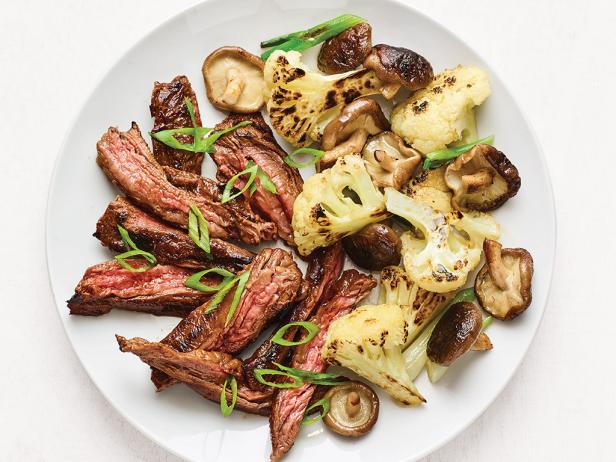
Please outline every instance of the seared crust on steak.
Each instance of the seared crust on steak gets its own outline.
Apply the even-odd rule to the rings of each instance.
[[[197,99],[187,76],[176,76],[170,83],[155,82],[151,97],[150,112],[154,120],[152,132],[193,126],[189,113],[184,100],[186,97],[190,100],[194,109],[195,121],[198,127],[202,125]],[[204,153],[194,153],[189,151],[172,148],[152,137],[153,156],[160,165],[166,165],[178,169],[200,174]],[[182,143],[192,143],[192,136],[176,136]]]
[[[328,328],[334,320],[352,311],[360,300],[366,297],[376,285],[375,279],[368,275],[360,273],[354,269],[343,272],[339,280],[331,286],[326,295],[326,301],[319,306],[316,313],[310,320],[320,327],[318,334],[308,343],[296,347],[291,363],[291,367],[317,373],[326,371],[327,365],[321,356],[321,351]],[[298,434],[307,407],[317,386],[307,383],[298,388],[279,389],[275,392],[270,419],[270,427],[272,446],[271,461],[278,461],[290,450]]]
[[[290,305],[295,299],[301,284],[301,273],[289,252],[279,248],[268,248],[261,251],[247,269],[251,273],[234,314],[229,323],[225,325],[235,291],[231,290],[215,310],[205,313],[203,307],[198,307],[176,326],[176,328],[161,341],[177,351],[184,352],[198,349],[221,351],[234,354],[240,352],[264,330],[272,319]],[[173,383],[166,375],[154,370],[152,376],[152,380],[159,390],[165,388]]]
[[[124,227],[139,249],[153,253],[160,264],[167,264],[196,269],[220,267],[236,272],[251,262],[254,257],[254,253],[220,239],[214,238],[210,239],[211,257],[206,254],[202,249],[196,246],[185,230],[178,229],[164,223],[140,209],[124,197],[119,196],[111,202],[104,213],[98,221],[94,235],[104,246],[119,252],[127,251],[118,230],[118,225]]]
[[[138,128],[137,124],[133,122],[131,129],[124,133],[113,127],[108,130],[97,144],[97,162],[111,181],[115,184],[134,202],[163,220],[183,228],[187,227],[190,203],[197,206],[207,221],[210,235],[216,238],[238,240],[250,244],[257,244],[272,237],[274,225],[258,220],[247,220],[242,216],[237,216],[227,207],[218,201],[208,200],[204,197],[173,186],[167,179],[163,169],[154,159]]]
[[[303,182],[298,170],[286,164],[283,159],[288,155],[277,143],[270,128],[264,120],[261,113],[243,114],[232,113],[215,127],[218,129],[228,128],[243,121],[251,121],[251,124],[237,129],[219,139],[215,145],[216,151],[211,155],[218,167],[217,177],[221,182],[226,182],[233,176],[246,168],[247,164],[251,160],[260,167],[276,186],[277,194],[273,194],[262,187],[258,187],[254,194],[250,197],[250,204],[264,217],[275,224],[278,230],[278,234],[288,245],[294,245],[293,238],[293,231],[291,225],[294,200],[303,189]]]
[[[176,380],[184,383],[206,398],[219,403],[223,385],[227,377],[233,376],[237,379],[238,390],[235,408],[250,413],[265,415],[269,414],[271,394],[256,392],[249,389],[245,384],[240,361],[225,353],[199,350],[183,353],[177,352],[172,348],[161,343],[149,342],[140,338],[127,339],[121,336],[115,335],[122,352],[130,352],[136,355],[146,364],[164,371]],[[227,402],[231,402],[232,397],[228,387]]]
[[[185,280],[191,275],[191,271],[173,266],[159,265],[145,272],[131,272],[121,267],[117,261],[113,260],[89,267],[75,289],[75,294],[67,303],[71,314],[96,316],[107,313],[113,309],[143,312],[156,315],[185,317],[194,309],[210,299],[212,295],[189,288],[184,285]],[[206,277],[201,280],[204,284],[215,286],[221,279],[217,276]],[[144,262],[137,260],[129,260],[129,264],[136,267]]]
[[[340,275],[344,262],[344,253],[340,242],[329,247],[318,249],[310,255],[305,279],[302,300],[298,302],[288,315],[278,327],[290,322],[305,321],[310,317],[318,303],[322,302],[325,289],[331,285]],[[254,389],[264,391],[268,388],[257,381],[252,371],[257,368],[274,368],[274,362],[284,363],[291,348],[274,343],[271,340],[277,329],[276,328],[270,337],[260,345],[250,358],[244,361],[244,368],[248,384]],[[288,329],[284,338],[290,341],[294,340],[298,332],[305,332],[296,326]]]

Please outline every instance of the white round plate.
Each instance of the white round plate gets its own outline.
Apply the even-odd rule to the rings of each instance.
[[[365,17],[373,26],[373,42],[409,47],[428,58],[436,71],[462,63],[478,65],[489,73],[493,92],[478,113],[480,135],[495,134],[497,147],[505,152],[521,172],[522,187],[518,195],[494,214],[502,226],[502,241],[505,246],[527,248],[534,256],[533,305],[523,316],[509,323],[494,322],[488,331],[495,347],[490,353],[467,355],[434,387],[423,374],[416,383],[429,402],[418,408],[403,408],[381,393],[381,415],[372,433],[359,440],[341,439],[317,424],[303,429],[287,461],[344,460],[414,461],[441,446],[473,422],[501,392],[520,363],[538,327],[548,298],[555,246],[555,224],[552,191],[543,158],[532,131],[509,92],[485,62],[462,41],[436,23],[408,7],[392,1],[356,0],[313,0],[293,3],[286,0],[212,0],[187,10],[156,29],[126,53],[108,73],[85,102],[60,153],[50,191],[47,225],[47,252],[50,277],[59,314],[77,354],[95,384],[114,407],[139,430],[170,451],[192,461],[269,461],[268,419],[235,412],[229,419],[221,416],[218,407],[181,385],[157,394],[149,380],[149,368],[132,355],[120,353],[113,335],[138,336],[153,340],[162,338],[178,320],[118,311],[98,318],[69,316],[66,302],[87,267],[112,257],[92,236],[96,221],[117,192],[95,163],[95,143],[110,125],[126,130],[135,119],[145,134],[150,129],[149,102],[153,81],[168,81],[178,74],[188,75],[197,93],[204,123],[211,126],[225,116],[207,103],[200,69],[204,57],[221,45],[239,45],[257,54],[259,41],[290,31],[302,29],[345,12]],[[212,175],[212,160],[207,160],[206,173]]]

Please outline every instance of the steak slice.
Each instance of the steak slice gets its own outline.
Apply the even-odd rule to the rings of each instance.
[[[344,252],[339,242],[330,247],[318,249],[311,254],[304,282],[304,297],[294,308],[279,327],[289,322],[306,321],[311,315],[318,303],[322,301],[324,292],[340,275],[344,262]],[[284,363],[287,357],[291,347],[280,345],[271,341],[275,331],[270,337],[260,345],[250,358],[244,361],[244,369],[248,384],[255,390],[267,390],[266,386],[258,382],[254,376],[253,370],[257,368],[275,368],[273,362]],[[294,340],[299,329],[296,325],[286,331],[284,338],[290,341]]]
[[[243,114],[236,114],[232,113],[215,127],[218,129],[228,128],[243,121],[250,120],[252,124],[239,128],[219,139],[215,144],[215,152],[211,155],[218,167],[217,178],[221,181],[227,182],[233,176],[246,168],[247,164],[251,160],[261,168],[276,186],[277,194],[273,194],[260,186],[249,200],[254,208],[270,221],[276,224],[279,236],[290,245],[294,245],[293,232],[291,225],[294,201],[303,188],[303,181],[297,169],[291,167],[283,161],[287,154],[277,143],[270,128],[264,120],[261,113]]]
[[[202,176],[168,167],[162,167],[169,182],[175,186],[203,197],[208,201],[213,202],[220,202],[224,185],[213,180]],[[263,222],[263,233],[268,240],[275,240],[277,235],[276,224],[269,222],[264,222],[260,216],[254,212],[248,199],[242,196],[224,204],[226,208],[238,221],[245,222]]]
[[[194,109],[195,120],[198,126],[202,125],[197,99],[187,76],[177,76],[169,83],[155,82],[151,97],[150,112],[154,120],[153,132],[158,132],[164,130],[188,127],[194,127],[184,100],[186,97],[190,100]],[[153,156],[160,165],[170,166],[174,168],[200,174],[204,155],[203,153],[195,153],[184,150],[172,148],[152,137]],[[175,138],[184,143],[192,143],[192,136],[186,136],[180,135]]]
[[[115,335],[122,352],[130,352],[138,356],[144,363],[164,371],[176,380],[184,383],[206,398],[218,403],[226,377],[232,376],[236,377],[238,388],[235,408],[251,413],[265,415],[269,413],[271,402],[271,394],[256,392],[248,388],[245,384],[242,372],[241,361],[226,353],[197,350],[181,353],[168,346],[161,343],[149,342],[140,338],[127,339],[121,336]],[[232,397],[228,386],[227,402],[231,402]]]
[[[251,262],[254,257],[253,253],[220,239],[210,238],[211,258],[200,248],[196,246],[186,232],[165,224],[137,207],[124,197],[119,196],[110,203],[104,213],[98,221],[94,235],[105,246],[120,253],[126,249],[118,230],[118,225],[123,226],[139,249],[151,252],[161,264],[167,264],[196,269],[217,267],[221,267],[234,272],[240,271],[243,267]]]
[[[114,309],[143,312],[157,315],[186,317],[192,310],[208,301],[211,295],[186,287],[183,282],[192,274],[189,270],[167,265],[158,265],[147,271],[141,272],[132,272],[124,269],[117,261],[113,260],[89,267],[75,289],[75,294],[67,303],[71,314],[96,316],[105,314]],[[206,277],[201,280],[205,284],[214,286],[220,282],[219,276]],[[128,262],[133,266],[137,266],[143,262],[129,259]]]
[[[176,326],[161,342],[181,353],[198,349],[221,351],[234,354],[242,350],[261,333],[272,319],[294,301],[300,286],[302,275],[290,253],[280,248],[266,248],[259,253],[248,268],[250,275],[235,312],[229,323],[225,325],[235,291],[231,290],[215,310],[205,313],[203,307],[198,307]],[[154,369],[151,379],[160,391],[174,382],[166,375]]]
[[[331,286],[327,293],[330,298],[319,306],[316,313],[310,320],[320,327],[318,334],[308,343],[297,347],[293,355],[291,364],[293,368],[319,373],[325,372],[327,366],[321,355],[321,351],[328,328],[334,320],[352,311],[358,302],[365,298],[376,285],[376,281],[371,276],[360,273],[355,270],[346,270],[338,281]],[[270,419],[270,427],[272,446],[271,462],[278,461],[290,450],[298,434],[303,416],[317,386],[307,383],[298,388],[280,389],[275,392]]]
[[[218,201],[208,200],[204,197],[176,187],[169,183],[162,168],[154,159],[141,135],[137,124],[133,122],[131,129],[124,133],[113,127],[108,130],[97,144],[97,162],[111,181],[117,185],[125,194],[137,204],[167,222],[186,228],[188,221],[189,204],[195,204],[199,209],[207,221],[211,237],[238,240],[250,244],[257,244],[270,238],[273,230],[272,223],[265,223],[261,220],[251,221],[235,215],[233,211]]]

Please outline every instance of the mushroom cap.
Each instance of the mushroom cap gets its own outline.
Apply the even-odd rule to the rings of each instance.
[[[368,134],[373,135],[389,129],[389,122],[378,103],[372,99],[366,98],[358,98],[343,108],[339,116],[328,123],[324,130],[321,142],[323,150],[331,150],[340,143],[348,139],[355,131],[362,130],[366,131]]]
[[[263,76],[264,63],[260,58],[237,46],[226,46],[214,50],[204,61],[202,69],[208,99],[216,108],[242,113],[250,113],[258,111],[264,105],[264,98],[265,82]],[[229,82],[229,72],[232,68],[236,70],[235,75],[242,79],[243,84],[238,88],[240,92],[235,102],[227,102],[222,99]]]
[[[494,317],[500,320],[509,320],[518,316],[527,309],[532,300],[532,290],[533,260],[531,255],[527,250],[520,248],[503,248],[499,242],[486,239],[483,244],[486,262],[477,275],[475,282],[475,291],[480,305]]]
[[[375,392],[367,385],[361,382],[356,381],[352,381],[347,383],[330,388],[324,397],[329,400],[330,405],[330,409],[323,420],[326,426],[338,434],[344,436],[357,437],[365,434],[372,429],[378,418],[379,410],[379,399]],[[349,403],[349,395],[356,392],[357,396],[352,396],[352,403]]]
[[[379,134],[369,140],[364,147],[361,155],[366,162],[366,167],[374,182],[379,187],[392,187],[398,191],[409,182],[415,171],[422,161],[422,157],[419,152],[405,144],[402,138],[390,131],[386,131]]]
[[[356,233],[346,237],[342,241],[345,250],[353,262],[363,268],[371,270],[380,270],[389,265],[398,265],[401,258],[401,240],[394,230],[390,227],[382,223],[374,223],[366,226]]]
[[[347,72],[355,69],[360,66],[371,51],[371,26],[367,23],[360,23],[325,41],[321,48],[318,57],[318,68],[323,72],[327,74],[334,74]]]
[[[452,163],[447,168],[445,174],[445,180],[449,188],[453,189],[452,206],[456,209],[464,211],[468,210],[487,211],[493,210],[499,207],[510,198],[516,195],[521,185],[521,180],[517,169],[502,152],[490,145],[481,144],[462,154]]]
[[[451,306],[441,318],[436,325],[430,337],[427,347],[427,354],[429,359],[435,363],[444,366],[449,366],[457,359],[472,347],[481,332],[482,326],[482,315],[480,309],[472,303],[468,302],[460,302]]]
[[[426,59],[412,50],[401,47],[395,47],[383,44],[373,46],[372,50],[364,62],[364,67],[373,70],[378,78],[385,83],[389,83],[398,84],[413,91],[426,87],[432,81],[434,76],[432,67]]]

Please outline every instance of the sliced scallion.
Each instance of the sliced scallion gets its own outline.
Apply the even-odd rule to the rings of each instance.
[[[302,51],[315,46],[324,41],[339,34],[349,28],[366,21],[363,18],[349,14],[342,15],[317,25],[309,29],[295,32],[283,35],[261,42],[261,48],[265,48],[274,47],[260,55],[264,61],[276,50],[291,51],[289,50]]]
[[[317,385],[339,385],[345,382],[338,380],[342,377],[336,374],[326,373],[319,373],[288,367],[275,362],[273,364],[277,366],[280,370],[288,373],[300,378],[306,382]]]
[[[225,297],[231,290],[237,281],[237,277],[232,279],[225,279],[223,282],[224,284],[206,304],[204,308],[204,313],[208,313],[212,311],[218,307]]]
[[[317,401],[311,405],[306,409],[302,423],[304,425],[310,425],[315,423],[323,419],[328,413],[330,409],[330,403],[328,399],[324,398]],[[308,417],[312,410],[319,407],[323,408],[322,409],[318,416],[313,418],[308,418]]]
[[[281,327],[274,335],[271,340],[273,342],[280,345],[285,346],[295,346],[304,344],[310,342],[320,330],[319,326],[314,323],[307,321],[298,321],[289,323]],[[285,339],[284,336],[288,329],[294,326],[298,326],[302,327],[307,331],[307,335],[304,336],[301,340],[297,341],[290,341]]]
[[[243,121],[231,127],[220,130],[214,130],[214,128],[204,127],[197,126],[193,104],[189,99],[185,97],[184,102],[189,113],[191,120],[193,126],[159,131],[149,133],[153,138],[172,148],[197,153],[212,153],[214,150],[213,144],[222,136],[241,127],[251,124],[251,121]],[[182,135],[192,136],[192,143],[182,143],[175,136]]]
[[[193,242],[207,254],[211,260],[211,254],[210,243],[208,225],[200,210],[194,204],[190,204],[188,227],[189,233],[188,233]]]
[[[207,293],[218,292],[228,283],[235,278],[234,274],[227,270],[222,268],[211,268],[193,274],[185,281],[184,286]],[[201,278],[206,275],[211,273],[220,275],[224,278],[217,286],[209,286],[200,282]]]
[[[275,388],[299,388],[305,384],[301,378],[280,370],[268,369],[263,369],[259,368],[253,370],[254,375],[257,381],[264,385],[269,386]],[[273,376],[284,376],[292,379],[294,382],[285,382],[279,383],[267,381],[264,377],[268,375]]]
[[[237,381],[235,377],[231,376],[226,379],[223,386],[220,397],[220,407],[222,415],[226,417],[232,413],[236,403],[237,399]],[[226,394],[227,386],[230,382],[231,394],[232,392],[231,404],[228,404]]]
[[[447,163],[452,161],[462,154],[468,151],[477,145],[482,144],[492,144],[494,140],[494,136],[492,135],[468,144],[456,147],[453,147],[431,152],[426,155],[426,158],[423,163],[423,169],[425,170],[437,168]]]
[[[114,257],[122,267],[132,272],[144,272],[152,268],[157,265],[157,261],[154,255],[148,252],[139,249],[131,238],[127,230],[120,225],[116,225],[122,240],[128,251]],[[147,262],[147,266],[135,267],[131,266],[126,260],[129,258],[138,256],[143,257]]]
[[[265,189],[274,194],[278,194],[275,186],[271,180],[253,161],[249,161],[246,168],[229,179],[225,186],[221,199],[221,203],[226,203],[244,194],[248,190],[250,190],[250,196],[256,191],[257,187],[255,180],[258,178],[260,183]],[[236,182],[244,175],[248,175],[243,188],[232,194],[232,191]]]
[[[325,155],[325,151],[320,150],[311,148],[299,148],[286,156],[283,161],[290,166],[296,168],[303,168],[308,167],[314,165],[319,162],[321,158]],[[311,156],[310,160],[304,163],[298,162],[295,157],[305,155]]]
[[[491,316],[487,316],[482,322],[482,332],[486,330],[490,325],[492,323],[493,317]]]
[[[241,299],[241,296],[243,292],[250,275],[250,271],[246,271],[236,278],[238,284],[234,294],[230,308],[225,321],[225,326],[227,326],[230,321],[233,317]]]

